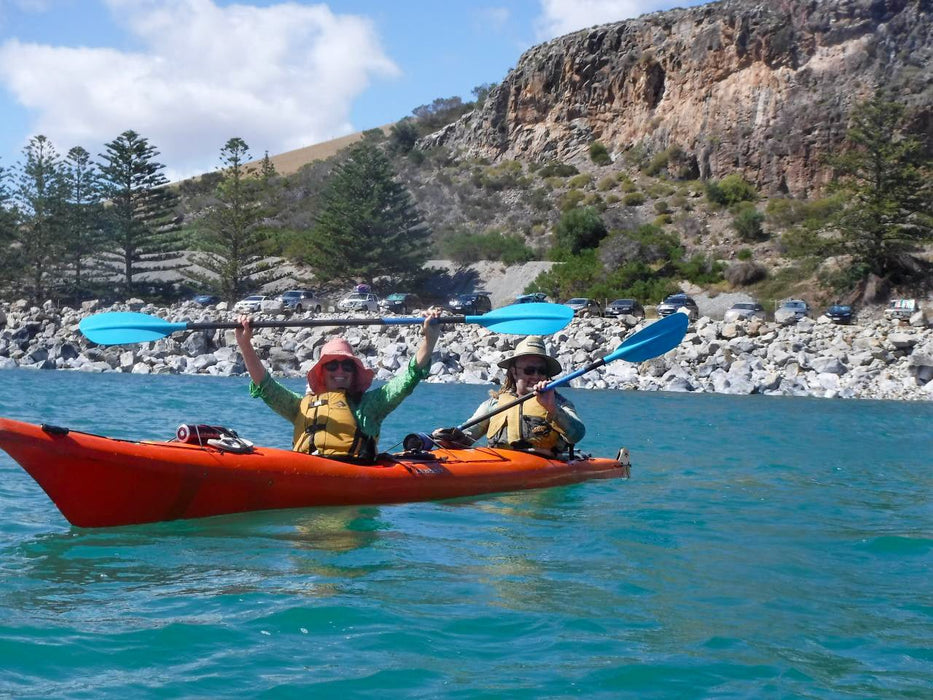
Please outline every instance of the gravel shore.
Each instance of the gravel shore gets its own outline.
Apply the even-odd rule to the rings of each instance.
[[[911,325],[879,321],[841,327],[822,320],[803,319],[792,326],[766,322],[728,323],[703,317],[692,324],[681,346],[663,356],[636,365],[620,359],[572,381],[576,388],[703,392],[901,400],[932,400],[933,392],[933,332],[920,315]],[[21,301],[0,304],[0,369],[25,368],[152,374],[244,375],[245,370],[230,330],[177,333],[161,340],[127,346],[95,346],[79,333],[78,321],[93,312],[135,310],[174,322],[234,320],[234,315],[225,308],[203,309],[189,302],[166,308],[137,304],[102,307],[96,302],[86,302],[81,309],[57,308],[50,303],[37,307]],[[346,337],[382,381],[390,377],[408,360],[419,342],[419,326],[376,326],[264,329],[254,336],[258,351],[277,377],[302,377],[316,360],[321,345],[334,333]],[[514,337],[495,334],[480,326],[464,324],[445,328],[434,357],[430,382],[493,383],[502,376],[496,364],[517,341]],[[567,373],[613,352],[639,325],[631,328],[622,319],[577,318],[566,328],[547,339]]]

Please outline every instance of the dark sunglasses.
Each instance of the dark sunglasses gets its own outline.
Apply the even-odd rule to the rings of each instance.
[[[331,372],[336,371],[339,366],[346,372],[350,372],[355,371],[356,365],[354,361],[347,359],[342,361],[334,360],[328,362],[323,365],[326,370]]]
[[[536,375],[545,376],[549,376],[546,367],[536,366],[526,366],[521,370],[525,376],[531,376]]]

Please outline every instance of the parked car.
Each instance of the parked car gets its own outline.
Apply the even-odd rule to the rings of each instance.
[[[909,320],[912,315],[918,311],[920,307],[916,299],[892,299],[884,312],[886,318],[894,320]]]
[[[492,304],[488,294],[481,292],[459,294],[448,301],[448,308],[454,313],[466,315],[481,315],[492,310]]]
[[[766,314],[764,307],[759,303],[755,302],[737,302],[724,313],[724,321],[731,322],[738,320],[748,320],[754,318],[761,320],[765,320]]]
[[[779,306],[775,312],[775,322],[785,324],[796,323],[799,319],[810,316],[810,309],[809,305],[806,301],[798,299],[786,299],[780,302]]]
[[[343,311],[378,312],[378,299],[375,294],[367,293],[352,292],[340,300],[337,304],[337,309]]]
[[[279,297],[285,309],[299,313],[306,311],[311,311],[319,314],[323,308],[323,302],[313,290],[303,289],[297,290],[289,290],[282,293]]]
[[[536,292],[534,293],[521,294],[516,297],[515,304],[528,303],[547,303],[547,295],[542,292]]]
[[[390,294],[380,301],[380,306],[390,312],[405,315],[409,314],[414,309],[422,308],[423,304],[418,296],[412,293],[402,292],[396,292]]]
[[[667,296],[656,308],[657,312],[660,317],[664,317],[676,312],[680,311],[681,308],[686,308],[689,320],[694,321],[698,319],[699,315],[699,310],[695,301],[691,297],[684,293],[678,293]]]
[[[284,310],[284,304],[279,296],[265,296],[260,305],[260,310],[263,312],[275,314],[280,313]]]
[[[603,315],[602,308],[597,300],[589,298],[571,298],[565,302],[565,305],[571,308],[574,312],[574,316],[581,317],[586,317],[591,316],[600,317]]]
[[[852,324],[854,316],[852,308],[850,305],[843,305],[835,304],[828,308],[824,315],[831,320],[834,324],[845,325]]]
[[[239,301],[234,305],[233,310],[242,313],[254,313],[261,310],[262,303],[267,297],[263,295],[255,294],[247,297]]]
[[[221,299],[219,296],[208,294],[197,294],[192,299],[193,302],[201,306],[208,306],[220,303]]]
[[[605,306],[604,315],[608,317],[611,316],[616,317],[626,315],[641,318],[645,318],[645,311],[641,304],[633,299],[616,299]]]

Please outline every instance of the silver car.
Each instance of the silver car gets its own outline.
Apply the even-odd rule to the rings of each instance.
[[[367,293],[354,292],[347,295],[337,303],[338,310],[345,311],[373,312],[374,313],[378,311],[378,300],[375,294]]]
[[[660,317],[664,317],[686,308],[686,313],[690,321],[696,321],[699,317],[699,310],[697,304],[691,297],[684,293],[678,293],[667,296],[661,303],[657,305],[656,310]]]
[[[798,299],[785,299],[780,304],[774,315],[775,322],[786,325],[796,323],[799,319],[810,316],[810,309],[809,305],[806,301]]]
[[[260,311],[262,306],[263,301],[267,299],[267,296],[255,294],[257,295],[251,295],[235,303],[233,309],[235,312],[246,313],[255,313]]]
[[[724,317],[724,321],[731,322],[738,320],[748,320],[754,318],[761,320],[765,320],[766,314],[764,307],[760,304],[756,302],[738,302],[725,312]]]

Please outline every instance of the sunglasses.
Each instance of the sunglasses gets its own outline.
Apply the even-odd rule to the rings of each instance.
[[[325,370],[332,372],[336,371],[340,367],[346,372],[352,372],[356,370],[356,365],[354,361],[348,359],[343,361],[333,360],[328,362],[323,365]]]
[[[540,366],[527,366],[520,370],[524,375],[529,376],[539,375],[542,376],[549,376],[547,372],[547,368]]]

